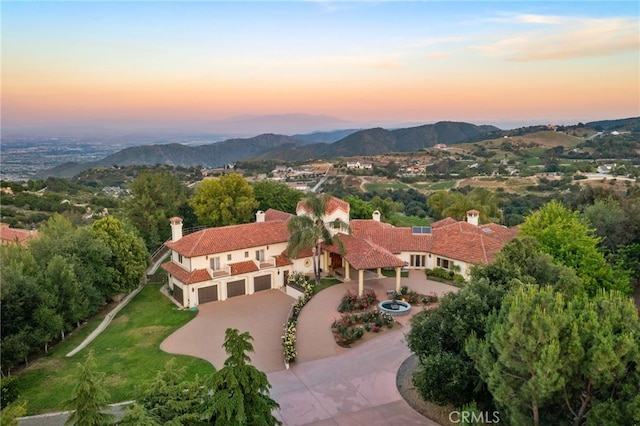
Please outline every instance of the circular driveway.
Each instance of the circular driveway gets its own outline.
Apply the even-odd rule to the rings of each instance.
[[[169,353],[188,355],[204,359],[210,362],[218,369],[222,368],[227,357],[223,347],[226,328],[237,328],[241,333],[247,331],[253,338],[254,353],[249,353],[253,366],[266,373],[285,369],[281,337],[290,310],[295,299],[280,290],[273,289],[249,295],[233,297],[226,300],[208,303],[199,306],[199,311],[197,316],[162,342],[161,349]]]

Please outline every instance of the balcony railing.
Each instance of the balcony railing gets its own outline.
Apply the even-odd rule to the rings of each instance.
[[[231,270],[230,266],[226,265],[220,268],[220,269],[210,271],[213,278],[221,277],[231,275]]]
[[[259,262],[259,267],[260,269],[271,268],[275,267],[275,258],[270,258],[272,259],[265,259]]]

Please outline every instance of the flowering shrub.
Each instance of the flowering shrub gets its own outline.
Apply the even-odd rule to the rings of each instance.
[[[297,356],[297,352],[295,348],[297,319],[301,310],[312,297],[314,293],[313,290],[313,286],[306,275],[299,272],[295,272],[288,277],[288,284],[289,284],[304,291],[303,295],[294,303],[290,317],[284,327],[284,334],[282,338],[283,351],[286,363],[294,362]]]
[[[313,288],[313,284],[309,280],[308,276],[300,272],[294,272],[288,277],[287,284],[305,293]]]
[[[284,330],[284,334],[282,337],[282,342],[284,353],[285,359],[287,363],[294,362],[297,356],[297,352],[295,348],[296,338],[296,327],[297,319],[290,318],[285,326]]]
[[[402,287],[400,295],[396,295],[396,298],[407,302],[413,305],[421,304],[425,305],[438,302],[438,297],[436,293],[432,291],[428,295],[424,295],[408,289],[406,286]]]
[[[381,311],[374,311],[352,314],[348,313],[342,315],[340,319],[332,321],[332,330],[337,343],[342,346],[347,346],[364,336],[365,331],[378,332],[384,327],[392,328],[395,322],[393,316]]]
[[[362,296],[358,296],[356,293],[349,291],[347,293],[342,299],[338,307],[338,311],[342,313],[347,312],[361,311],[373,308],[377,305],[378,300],[375,292],[369,289],[365,289]]]

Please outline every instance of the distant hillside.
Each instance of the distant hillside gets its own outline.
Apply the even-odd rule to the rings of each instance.
[[[288,161],[306,161],[312,159],[326,159],[364,155],[376,155],[391,152],[411,152],[434,146],[439,143],[450,144],[471,142],[502,132],[495,126],[477,126],[472,124],[459,122],[438,122],[438,123],[408,128],[389,130],[378,128],[357,131],[353,130],[343,130],[331,132],[320,132],[309,135],[288,136],[273,134],[264,134],[250,138],[235,138],[212,144],[191,146],[175,143],[137,146],[124,149],[95,162],[85,163],[68,163],[38,173],[34,178],[41,179],[51,176],[70,178],[90,168],[109,166],[149,165],[162,164],[187,167],[198,166],[209,168],[220,167],[226,164],[249,159],[274,159]],[[341,133],[348,135],[332,143],[319,143],[315,141],[340,136]]]
[[[611,120],[605,120],[590,122],[586,123],[585,126],[599,131],[604,130],[632,131],[635,130],[640,129],[640,117],[634,117],[632,118],[621,119]]]
[[[455,144],[475,141],[500,135],[503,131],[494,126],[477,126],[472,124],[459,122],[439,122],[437,123],[415,127],[392,130],[377,128],[357,131],[332,144],[317,144],[304,147],[297,147],[291,152],[283,152],[283,147],[265,153],[258,158],[270,159],[307,160],[311,158],[318,158],[329,159],[337,157],[376,155],[391,152],[413,152],[428,148],[440,143],[449,144]]]
[[[189,146],[178,144],[148,145],[127,148],[95,162],[79,164],[75,163],[69,163],[38,173],[35,178],[41,179],[51,176],[68,178],[90,168],[117,165],[121,166],[136,165],[147,165],[164,164],[183,167],[200,166],[211,168],[218,167],[240,160],[258,156],[262,153],[282,145],[294,146],[307,144],[307,142],[298,140],[290,136],[270,134],[264,134],[252,138],[240,139],[230,139],[225,141],[207,145]]]
[[[299,134],[293,135],[294,138],[312,143],[333,143],[343,138],[362,129],[344,129],[346,130],[341,130],[322,132],[315,132],[307,134]]]

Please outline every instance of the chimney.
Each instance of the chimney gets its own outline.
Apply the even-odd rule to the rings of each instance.
[[[258,210],[256,213],[256,222],[258,223],[265,222],[265,212]]]
[[[479,211],[475,210],[471,210],[467,211],[467,222],[475,226],[478,226],[479,222]]]
[[[183,235],[182,234],[183,220],[179,217],[172,217],[170,220],[171,227],[171,231],[172,237],[170,241],[175,242],[181,239]]]
[[[375,221],[380,222],[380,218],[381,214],[378,210],[376,210],[373,212],[372,219]]]

